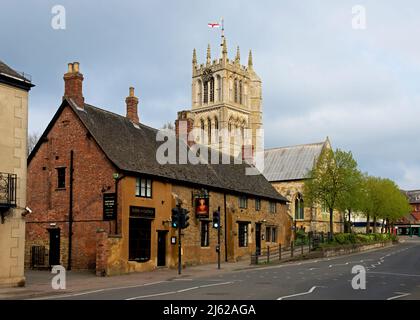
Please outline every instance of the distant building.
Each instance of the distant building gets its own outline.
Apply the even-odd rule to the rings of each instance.
[[[196,52],[194,48],[192,63],[192,109],[178,112],[178,120],[187,120],[189,124],[188,129],[201,129],[198,135],[194,137],[194,141],[217,149],[221,149],[220,139],[214,133],[220,133],[223,129],[232,136],[228,144],[230,149],[228,151],[231,155],[238,156],[244,144],[242,140],[234,140],[233,135],[243,140],[245,129],[250,129],[252,146],[256,145],[257,130],[263,128],[262,117],[262,89],[261,80],[254,70],[251,50],[249,54],[247,67],[241,64],[239,46],[234,60],[229,59],[228,55],[226,39],[223,38],[221,54],[219,58],[212,60],[209,45],[207,49],[206,63],[198,64]]]
[[[0,60],[0,216],[0,286],[21,286],[25,284],[24,269],[24,256],[25,222],[23,217],[26,212],[26,183],[27,171],[26,166],[27,154],[28,98],[30,89],[34,86],[28,76],[15,71]]]
[[[64,76],[65,90],[63,101],[28,159],[28,203],[33,210],[27,217],[26,248],[26,265],[31,268],[60,264],[71,269],[96,269],[97,274],[104,275],[151,270],[161,266],[177,267],[178,248],[177,244],[178,232],[171,225],[171,212],[179,199],[183,207],[190,211],[190,226],[182,231],[182,255],[184,264],[216,263],[217,231],[212,226],[213,213],[220,208],[222,232],[220,247],[222,259],[228,261],[236,261],[268,246],[286,245],[290,243],[292,222],[286,211],[286,199],[280,195],[262,175],[245,175],[246,164],[235,165],[213,164],[159,164],[156,159],[157,150],[161,143],[156,141],[157,130],[141,123],[138,111],[138,100],[132,87],[126,100],[126,117],[85,103],[82,91],[83,77],[79,70],[79,63],[70,63],[68,71]]]
[[[395,223],[395,227],[397,227],[397,231],[399,235],[416,235],[420,236],[420,190],[412,190],[410,191],[403,191],[407,197],[410,204],[412,208],[412,212],[408,215]]]
[[[327,208],[319,206],[313,207],[309,206],[304,198],[303,191],[304,183],[307,178],[308,174],[313,168],[324,148],[332,149],[328,137],[324,142],[268,149],[265,150],[264,175],[267,179],[279,193],[286,197],[290,203],[288,208],[288,212],[295,222],[296,229],[301,229],[307,232],[311,231],[316,232],[329,232],[329,213]],[[334,212],[334,232],[343,232],[344,226],[342,213]]]

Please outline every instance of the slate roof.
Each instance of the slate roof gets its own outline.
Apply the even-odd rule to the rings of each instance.
[[[411,204],[420,204],[420,190],[414,190],[410,191],[405,191],[406,196],[408,197],[410,205]]]
[[[324,146],[328,140],[323,142],[308,144],[284,147],[269,149],[265,149],[264,175],[268,181],[272,182],[277,181],[300,180],[306,178],[308,173],[313,167],[315,159],[317,160]]]
[[[96,107],[85,103],[84,109],[79,108],[69,99],[64,101],[54,118],[57,118],[60,111],[67,103],[73,109],[111,162],[120,169],[130,173],[147,175],[175,181],[197,185],[201,187],[209,187],[266,198],[286,203],[286,198],[282,197],[265,178],[262,174],[256,175],[245,175],[245,168],[250,166],[246,164],[200,164],[196,165],[188,164],[159,164],[156,159],[156,151],[163,142],[156,141],[156,134],[158,130],[141,124],[137,128],[125,117]],[[41,138],[40,142],[44,138],[55,120],[53,119]],[[32,158],[39,146],[37,145],[29,157],[29,162]]]
[[[14,70],[7,65],[2,61],[0,59],[0,73],[14,77],[19,79],[28,81],[28,79],[26,78],[20,73]]]
[[[34,86],[31,82],[31,80],[29,75],[25,75],[14,70],[10,67],[0,60],[0,82],[8,83],[8,84],[23,88],[24,89],[29,89]]]

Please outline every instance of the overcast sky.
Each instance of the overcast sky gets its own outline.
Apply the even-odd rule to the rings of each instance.
[[[241,49],[242,63],[246,63],[248,50],[253,49],[254,68],[263,81],[265,148],[323,141],[329,135],[333,147],[352,151],[362,171],[395,180],[402,189],[420,189],[420,34],[420,1],[364,1],[328,0],[286,1],[217,1],[122,1],[76,0],[44,1],[2,0],[0,14],[0,59],[15,69],[31,74],[35,86],[30,93],[29,131],[42,133],[60,104],[63,91],[63,76],[68,62],[79,61],[81,71],[84,75],[84,94],[86,102],[125,115],[125,100],[129,86],[134,86],[140,99],[139,109],[141,122],[158,128],[168,121],[174,121],[177,111],[191,108],[191,61],[193,48],[197,48],[198,62],[204,62],[207,43],[212,45],[212,58],[219,57],[219,31],[208,28],[207,23],[219,20],[223,15],[230,59],[234,57],[237,44]],[[66,10],[66,30],[54,30],[51,26],[53,5],[63,5]],[[363,5],[366,10],[366,29],[356,30],[352,28],[352,8],[356,5]]]

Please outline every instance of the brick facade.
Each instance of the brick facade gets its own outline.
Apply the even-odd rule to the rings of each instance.
[[[66,107],[55,121],[47,136],[28,165],[28,206],[32,209],[32,213],[27,215],[26,246],[25,266],[30,266],[31,260],[31,246],[36,245],[45,245],[48,253],[49,243],[49,228],[59,228],[61,241],[60,250],[60,263],[67,267],[68,263],[69,220],[70,200],[70,153],[73,149],[74,157],[73,196],[73,245],[72,266],[77,269],[87,269],[95,267],[96,228],[102,228],[108,230],[114,230],[114,222],[103,221],[102,211],[102,201],[103,192],[113,192],[115,183],[113,179],[113,174],[116,170],[107,159],[70,107]],[[57,189],[57,170],[61,167],[66,167],[65,188]]]

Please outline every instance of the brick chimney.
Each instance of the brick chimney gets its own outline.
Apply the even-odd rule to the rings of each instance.
[[[132,122],[136,124],[139,124],[138,110],[138,103],[139,101],[137,97],[135,97],[134,92],[134,87],[130,87],[129,90],[129,95],[126,99],[127,113],[126,117]]]
[[[68,63],[68,71],[64,74],[64,78],[65,87],[63,99],[66,98],[70,98],[76,103],[79,108],[84,108],[84,99],[82,90],[83,86],[83,75],[79,71],[79,62],[75,62],[71,63]]]
[[[180,133],[181,135],[185,135],[188,137],[189,133],[193,130],[193,125],[194,121],[193,120],[190,112],[185,110],[183,111],[178,112],[178,117],[175,121],[175,129],[176,137],[180,139]],[[183,127],[186,129],[186,132],[180,132],[180,123],[184,123]],[[195,142],[193,141],[187,141],[187,145],[192,146]]]

